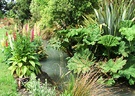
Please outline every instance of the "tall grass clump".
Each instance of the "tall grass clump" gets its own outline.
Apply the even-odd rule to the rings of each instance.
[[[100,75],[98,71],[94,71],[94,69],[91,69],[90,71],[83,74],[78,75],[76,78],[72,75],[71,76],[70,81],[68,85],[67,90],[65,90],[63,94],[60,96],[112,96],[110,95],[114,96],[113,94],[116,92],[111,92],[111,88],[108,88],[98,82],[99,80]]]

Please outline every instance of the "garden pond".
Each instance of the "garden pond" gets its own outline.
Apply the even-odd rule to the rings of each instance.
[[[49,57],[45,60],[41,61],[42,67],[42,71],[46,72],[55,82],[59,84],[60,89],[62,89],[63,86],[62,86],[64,82],[68,79],[68,75],[64,76],[64,74],[67,74],[68,70],[66,66],[66,62],[67,54],[59,50],[57,50],[48,45],[46,41],[45,40],[44,44],[46,52],[48,56]],[[119,91],[116,94],[119,96],[135,96],[135,88],[132,88],[127,86],[123,84],[119,85],[118,85],[116,89],[114,87],[114,91]]]

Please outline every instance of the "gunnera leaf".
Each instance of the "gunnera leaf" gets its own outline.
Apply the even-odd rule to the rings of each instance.
[[[121,56],[128,57],[128,52],[125,50],[129,47],[125,45],[127,44],[123,41],[121,41],[119,45],[118,53],[121,54],[123,55]]]
[[[112,59],[111,59],[107,62],[105,63],[101,66],[102,70],[102,72],[106,73],[109,72],[113,74],[118,72],[119,70],[123,68],[123,67],[126,63],[126,60],[123,60],[122,56],[121,58],[116,59],[115,61]]]
[[[123,36],[125,36],[125,38],[129,41],[133,41],[135,38],[135,30],[134,32],[135,28],[135,25],[129,28],[122,27],[119,31],[120,31]]]
[[[128,28],[132,26],[133,22],[132,20],[123,20],[125,21],[120,21],[120,25],[119,23],[120,28],[124,27]]]
[[[99,42],[98,43],[103,45],[107,47],[111,47],[116,46],[119,44],[119,41],[117,37],[110,35],[103,35],[105,36],[101,36],[99,39]]]
[[[73,73],[78,73],[79,75],[80,72],[84,73],[88,71],[90,66],[93,64],[94,64],[94,62],[90,60],[89,61],[89,57],[92,53],[87,49],[85,50],[80,51],[82,52],[75,53],[73,57],[70,59],[69,59],[67,67],[70,69],[68,70],[72,70],[75,72]]]

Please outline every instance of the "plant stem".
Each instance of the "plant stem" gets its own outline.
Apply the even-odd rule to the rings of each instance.
[[[108,59],[110,59],[110,49],[111,48],[107,47],[107,51]]]

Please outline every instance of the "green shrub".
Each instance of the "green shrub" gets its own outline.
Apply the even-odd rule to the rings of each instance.
[[[11,58],[7,59],[9,60],[9,70],[11,70],[12,74],[16,74],[18,76],[22,78],[24,76],[31,76],[29,75],[33,72],[37,74],[40,72],[40,67],[41,65],[39,63],[38,56],[36,54],[34,47],[35,47],[33,43],[31,43],[30,38],[26,36],[21,36],[23,35],[18,34],[16,39],[13,43],[13,47],[14,46],[11,53],[12,54]]]
[[[110,79],[106,80],[106,84],[111,85],[113,85],[115,82],[115,80],[123,76],[120,74],[121,68],[122,70],[125,64],[126,66],[126,60],[123,60],[123,58],[119,58],[115,60],[113,60],[111,59],[106,62],[102,62],[101,67],[101,71],[106,75],[104,76],[108,76],[106,77]],[[111,78],[109,77],[111,74]]]
[[[55,88],[48,87],[48,85],[47,81],[44,81],[46,82],[41,84],[40,80],[36,80],[36,75],[35,77],[32,73],[29,83],[28,81],[25,85],[30,94],[30,96],[56,96],[56,92]]]
[[[37,17],[38,16],[38,20],[40,17],[41,16],[40,22],[42,23],[43,27],[56,25],[58,24],[63,27],[70,26],[68,25],[72,25],[74,26],[78,24],[82,24],[83,19],[83,15],[90,13],[94,12],[93,11],[93,7],[97,6],[98,2],[98,0],[82,0],[84,1],[76,0],[78,1],[72,0],[49,0],[45,1],[39,0],[32,0],[31,7],[30,6],[31,10],[32,14],[33,14],[33,18],[35,18],[36,19],[34,15],[35,13]],[[38,13],[39,15],[37,15]]]
[[[42,45],[42,41],[40,37],[40,33],[38,29],[38,32],[35,27],[30,32],[28,25],[26,26],[24,26],[23,30],[20,32],[14,33],[16,32],[14,32],[10,34],[6,33],[5,43],[7,43],[4,46],[4,52],[6,56],[5,60],[7,60],[7,64],[9,65],[9,69],[10,69],[12,74],[16,75],[16,76],[21,78],[24,77],[30,76],[31,73],[35,73],[36,74],[40,73],[41,69],[41,64],[40,66],[39,60],[42,58],[46,58],[47,55],[45,53]],[[9,53],[11,54],[8,54]]]
[[[66,66],[70,69],[69,70],[73,71],[73,72],[78,74],[83,73],[87,73],[85,72],[89,71],[90,65],[91,67],[94,63],[94,59],[93,61],[94,57],[92,57],[93,54],[87,49],[86,50],[82,50],[79,52],[75,53],[73,57],[68,60],[68,65]],[[91,56],[91,59],[90,57]]]
[[[134,85],[135,83],[135,75],[133,71],[135,70],[134,65],[134,56],[135,52],[134,47],[135,49],[134,44],[135,37],[134,34],[135,25],[131,25],[133,24],[129,21],[124,21],[123,23],[121,22],[123,24],[123,28],[122,25],[119,31],[121,33],[121,37],[119,37],[119,44],[117,40],[117,42],[112,42],[111,44],[115,43],[115,47],[116,45],[118,46],[112,49],[117,51],[114,53],[118,54],[115,56],[119,56],[119,58],[113,59],[115,60],[111,59],[110,58],[107,62],[103,62],[106,63],[101,66],[102,72],[106,75],[104,76],[108,77],[107,83],[110,84],[114,84],[119,78],[123,78],[123,77],[127,79],[130,85]],[[110,42],[109,40],[105,39],[105,41],[107,40],[109,44]],[[120,55],[121,56],[125,57],[124,58],[120,58]],[[105,36],[107,35],[102,36],[101,38]],[[110,77],[107,76],[112,76]],[[114,41],[116,41],[115,39]],[[118,47],[119,45],[119,49]]]

